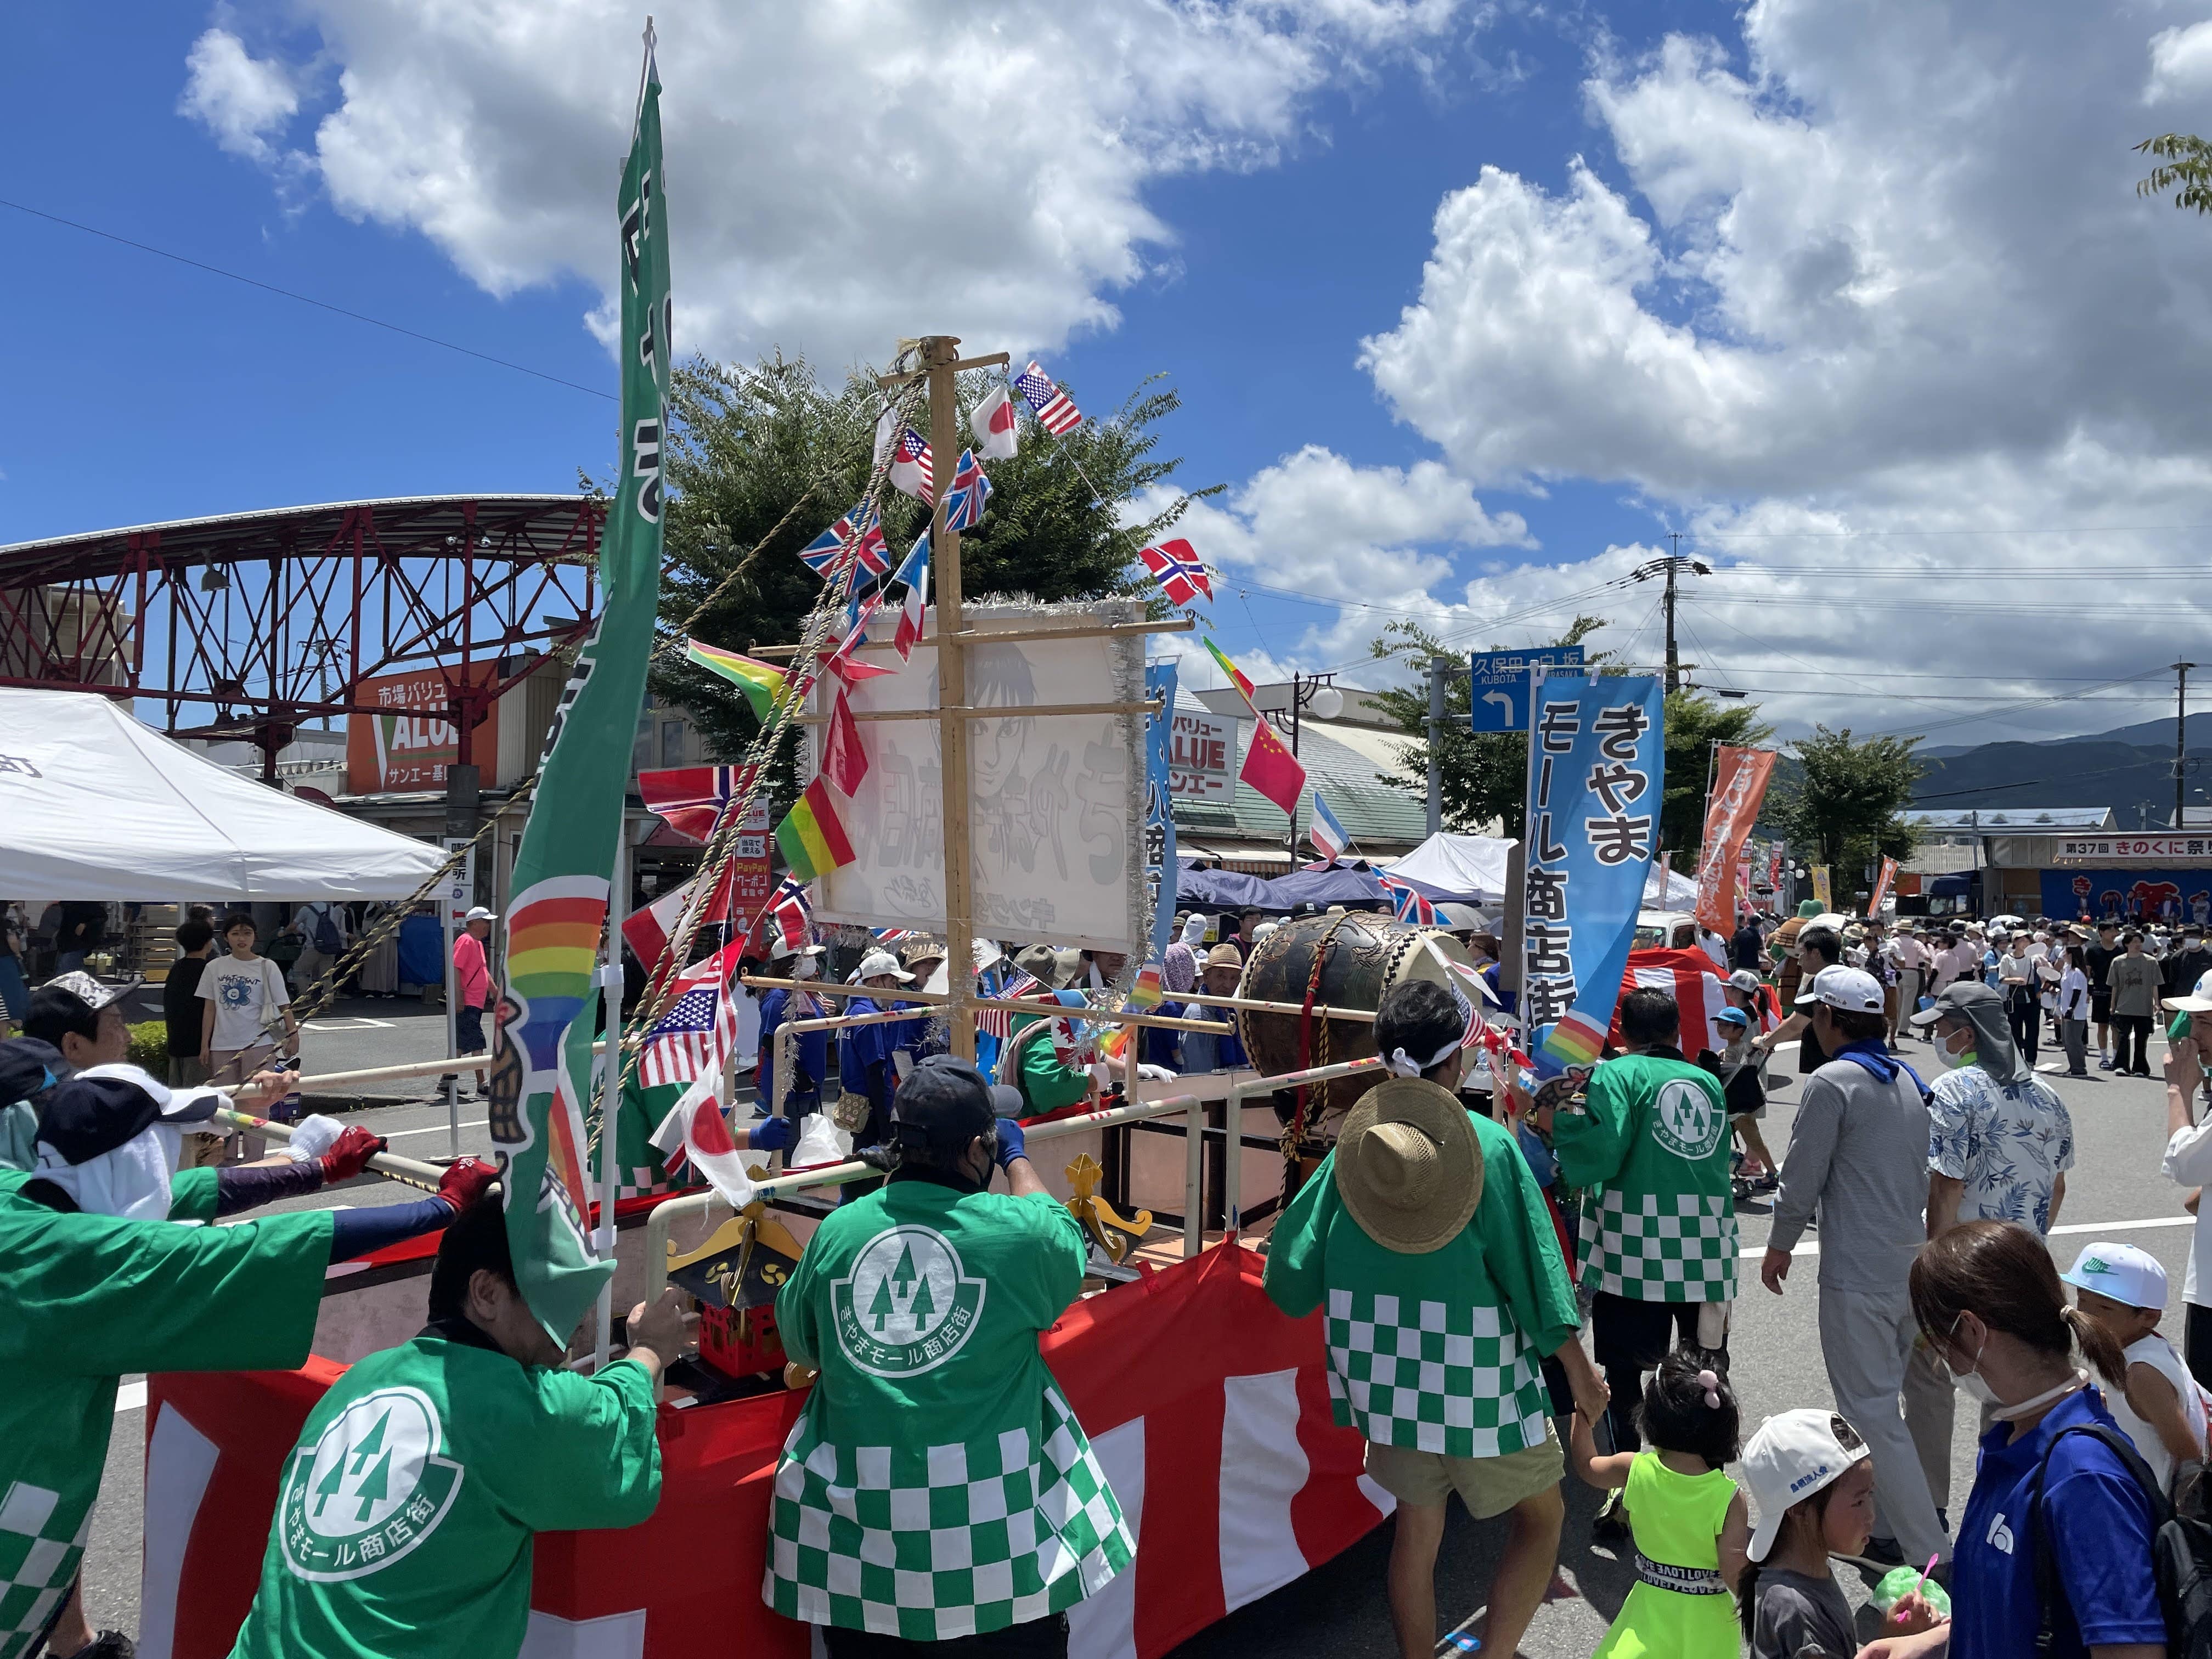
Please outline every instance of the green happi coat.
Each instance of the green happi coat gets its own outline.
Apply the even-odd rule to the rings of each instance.
[[[1525,1159],[1506,1129],[1479,1115],[1472,1119],[1483,1161],[1483,1188],[1474,1215],[1456,1237],[1438,1250],[1415,1255],[1393,1250],[1376,1242],[1341,1204],[1333,1151],[1300,1189],[1272,1235],[1264,1283],[1268,1296],[1289,1316],[1299,1318],[1322,1305],[1334,1420],[1376,1443],[1466,1457],[1495,1457],[1545,1443],[1550,1408],[1539,1361],[1575,1334],[1580,1321],[1552,1221]]]
[[[60,1212],[23,1195],[27,1173],[0,1172],[0,1659],[18,1659],[54,1614],[76,1573],[108,1449],[118,1376],[131,1371],[290,1369],[307,1358],[328,1264],[333,1218],[328,1211],[284,1214],[222,1228]]]
[[[312,1411],[284,1469],[257,1597],[233,1651],[234,1659],[513,1659],[528,1627],[533,1534],[538,1531],[629,1527],[647,1519],[659,1500],[660,1471],[652,1382],[644,1366],[619,1360],[589,1378],[558,1368],[526,1367],[483,1340],[458,1340],[434,1329],[356,1364]]]
[[[1710,1073],[1679,1057],[1631,1054],[1600,1063],[1589,1077],[1584,1111],[1561,1110],[1555,1116],[1553,1139],[1563,1180],[1584,1190],[1577,1251],[1581,1285],[1586,1289],[1646,1302],[1727,1302],[1735,1297],[1738,1237],[1730,1180],[1730,1136],[1723,1090]]]
[[[927,1179],[895,1177],[878,1192],[841,1206],[817,1230],[775,1304],[779,1329],[791,1358],[822,1371],[777,1468],[763,1599],[779,1612],[802,1621],[932,1641],[993,1631],[1051,1615],[1095,1593],[1132,1561],[1135,1546],[1086,1436],[1038,1352],[1037,1338],[1079,1294],[1085,1254],[1080,1227],[1050,1196],[965,1193]]]

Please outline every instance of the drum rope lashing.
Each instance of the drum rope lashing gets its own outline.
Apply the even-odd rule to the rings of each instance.
[[[1351,918],[1348,912],[1334,919],[1324,933],[1315,942],[1300,1016],[1300,1071],[1326,1067],[1329,1063],[1329,1021],[1325,1018],[1321,1021],[1317,1042],[1315,1036],[1313,1014],[1326,962],[1334,945],[1336,932]],[[1296,1087],[1294,1112],[1284,1128],[1279,1145],[1285,1164],[1282,1200],[1286,1206],[1294,1192],[1299,1155],[1307,1124],[1311,1084],[1302,1083]],[[1322,1085],[1325,1098],[1328,1085]]]

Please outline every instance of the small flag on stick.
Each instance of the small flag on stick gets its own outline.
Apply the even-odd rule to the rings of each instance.
[[[854,860],[855,855],[825,781],[817,776],[774,833],[795,879],[809,882]]]

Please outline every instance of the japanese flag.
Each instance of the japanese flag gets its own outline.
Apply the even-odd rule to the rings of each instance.
[[[701,1079],[678,1100],[651,1137],[651,1144],[667,1158],[684,1157],[725,1201],[739,1210],[753,1201],[757,1191],[744,1165],[744,1158],[730,1133],[717,1093],[720,1076],[719,1067],[713,1075]]]
[[[969,422],[975,441],[976,455],[987,459],[1009,459],[1016,456],[1018,441],[1015,412],[1007,388],[1003,383],[997,385],[969,411]]]

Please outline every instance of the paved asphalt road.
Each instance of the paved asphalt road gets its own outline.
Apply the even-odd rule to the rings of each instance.
[[[2052,1077],[2073,1116],[2078,1154],[2052,1245],[2063,1266],[2091,1239],[2107,1236],[2145,1248],[2167,1267],[2172,1288],[2166,1330],[2178,1343],[2182,1322],[2180,1292],[2191,1233],[2179,1191],[2158,1175],[2164,1136],[2163,1084],[2098,1073],[2086,1081]],[[1386,1659],[1394,1653],[1382,1580],[1391,1531],[1387,1524],[1334,1561],[1200,1634],[1178,1650],[1179,1659],[1241,1659],[1264,1654],[1331,1655],[1331,1659]],[[1767,1226],[1764,1203],[1741,1206],[1743,1287],[1732,1338],[1733,1374],[1747,1429],[1779,1409],[1832,1404],[1816,1335],[1816,1261],[1801,1260],[1782,1298],[1769,1296],[1754,1277]],[[84,1569],[95,1623],[131,1631],[136,1625],[141,1472],[145,1413],[126,1388]],[[1632,1577],[1613,1550],[1591,1545],[1589,1522],[1598,1498],[1570,1479],[1560,1567],[1578,1592],[1541,1608],[1522,1650],[1531,1659],[1582,1659],[1595,1648]],[[443,1022],[389,1001],[345,1006],[329,1030],[310,1028],[308,1073],[439,1054]],[[1455,1504],[1438,1569],[1439,1610],[1446,1631],[1477,1619],[1503,1534],[1502,1522],[1474,1522]],[[368,1109],[360,1117],[393,1139],[394,1150],[431,1158],[445,1154],[446,1109],[416,1101]],[[1972,1484],[1975,1413],[1962,1405],[1954,1448],[1954,1510]],[[413,1190],[367,1180],[320,1200],[355,1204],[401,1201]],[[1784,1156],[1797,1089],[1794,1085],[1774,1099],[1765,1133]],[[480,1103],[463,1102],[463,1151],[487,1151]],[[1917,1043],[1906,1046],[1904,1057],[1926,1077],[1936,1068],[1930,1049]],[[1867,1588],[1856,1571],[1839,1566],[1838,1579],[1856,1603]],[[392,1020],[388,1029],[348,1025],[360,1018]],[[1448,1636],[1438,1652],[1459,1651]]]

